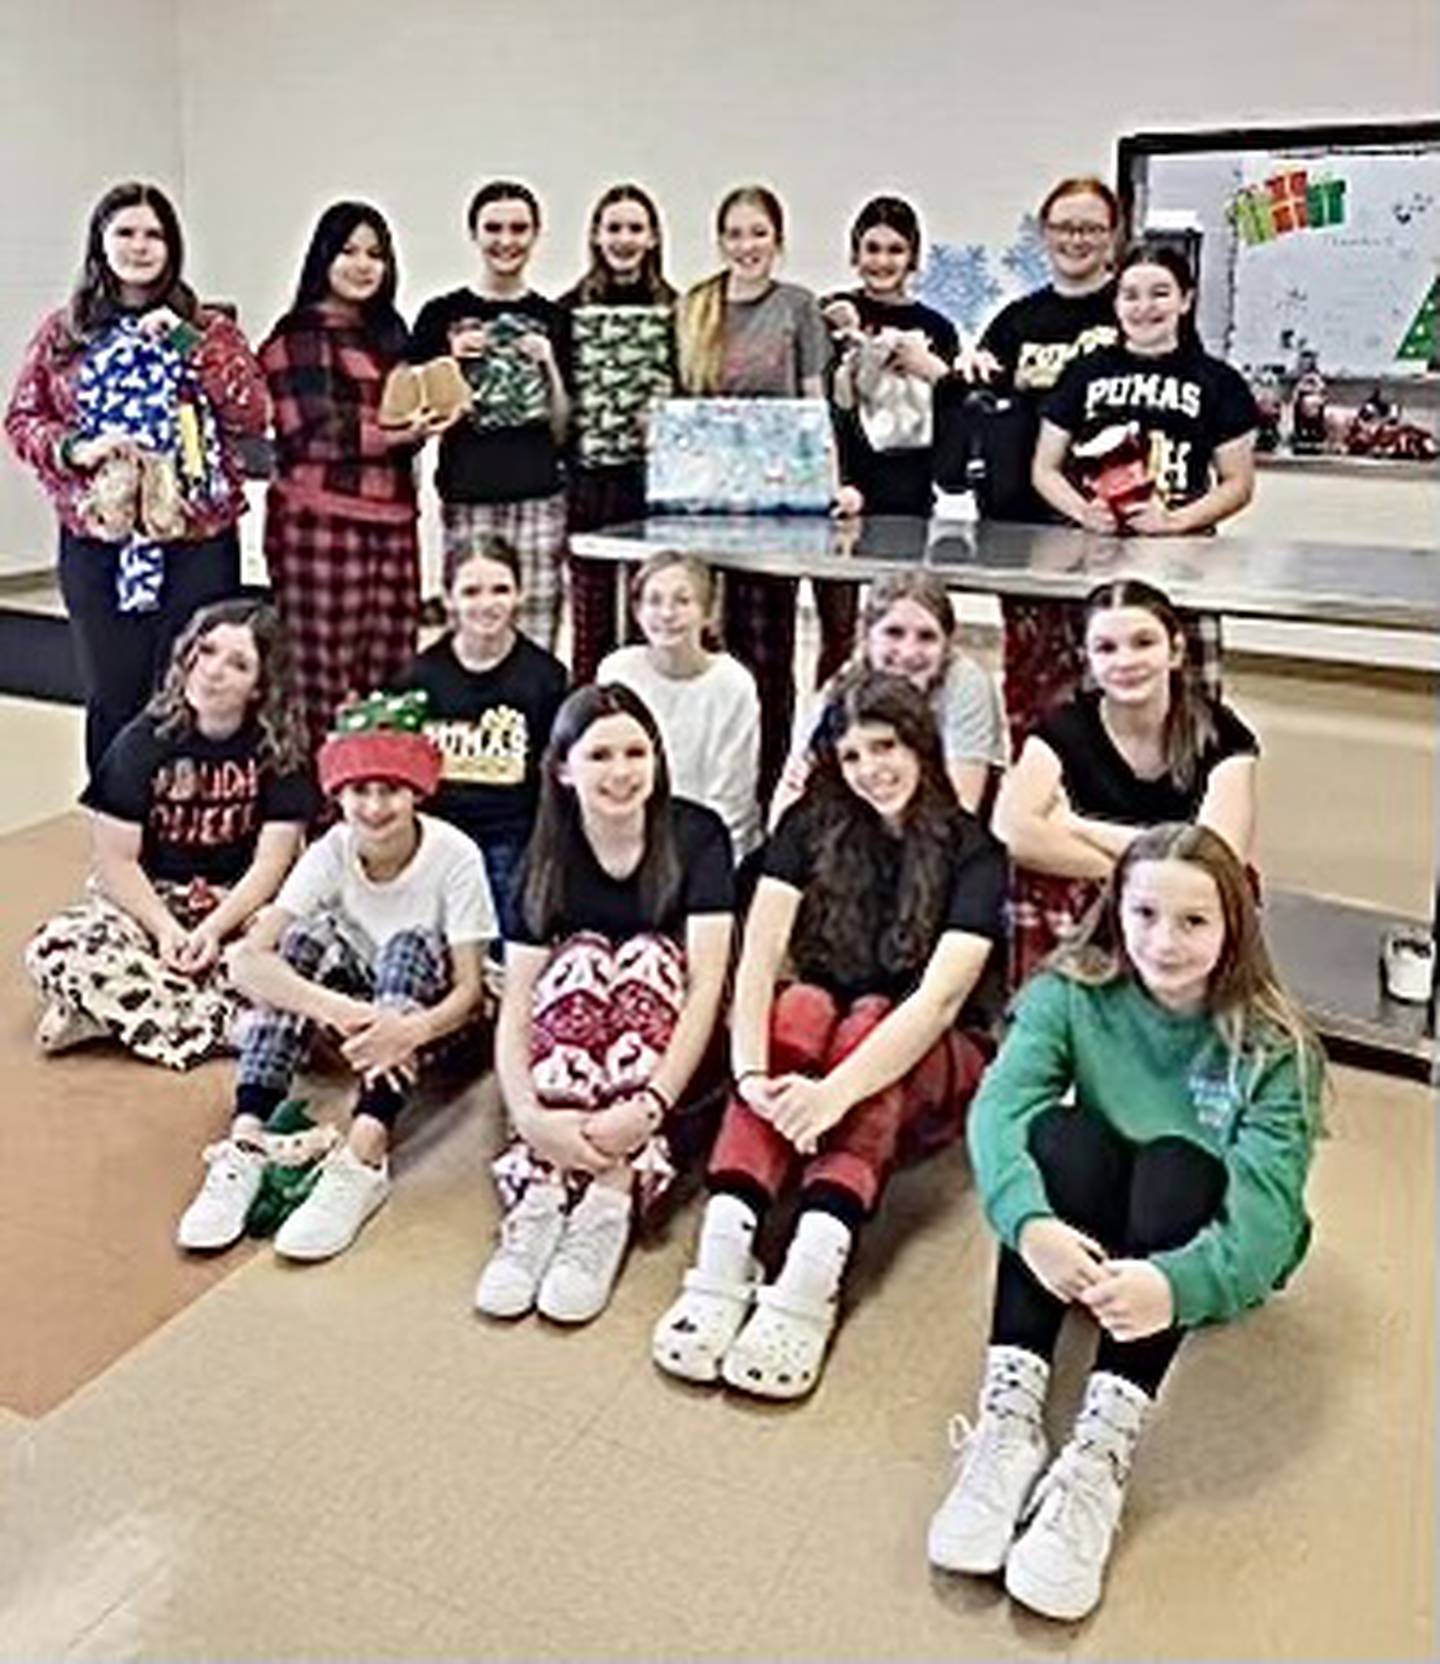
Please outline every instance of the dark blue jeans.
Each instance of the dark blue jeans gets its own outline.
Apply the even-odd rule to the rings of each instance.
[[[493,898],[502,941],[513,940],[519,920],[518,901],[514,884],[515,875],[527,842],[523,836],[511,833],[481,838],[480,845]],[[497,951],[492,957],[501,957]]]
[[[164,572],[159,607],[151,612],[119,613],[117,605],[117,570],[121,545],[79,536],[61,528],[58,577],[69,617],[75,656],[86,699],[86,759],[92,774],[113,737],[145,704],[167,662],[174,641],[197,607],[238,594],[240,586],[240,549],[234,528],[210,539],[164,545]]]

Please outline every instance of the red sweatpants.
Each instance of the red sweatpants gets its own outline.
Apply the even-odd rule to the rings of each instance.
[[[728,1104],[708,1169],[712,1184],[742,1175],[774,1198],[797,1165],[803,1188],[822,1182],[850,1191],[867,1214],[873,1214],[898,1155],[933,1150],[961,1135],[966,1111],[989,1056],[975,1038],[954,1029],[947,1031],[900,1081],[856,1105],[822,1138],[817,1154],[803,1159],[787,1139],[736,1096]],[[894,1006],[892,1001],[881,995],[862,996],[845,1010],[834,996],[815,986],[793,983],[780,992],[771,1011],[770,1072],[824,1076],[859,1046]]]

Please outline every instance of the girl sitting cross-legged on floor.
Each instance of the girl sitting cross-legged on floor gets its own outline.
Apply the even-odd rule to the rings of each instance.
[[[539,815],[517,886],[520,923],[506,946],[506,974],[496,1043],[496,1075],[515,1136],[493,1165],[506,1212],[499,1245],[478,1280],[476,1309],[493,1317],[518,1317],[535,1306],[552,1321],[579,1323],[595,1317],[607,1304],[630,1234],[632,1215],[663,1190],[674,1172],[666,1130],[711,1044],[721,1001],[733,928],[734,882],[729,836],[715,811],[671,796],[665,752],[656,721],[639,697],[623,686],[598,685],[572,692],[557,717],[544,763]]]
[[[24,960],[43,1003],[35,1038],[42,1051],[55,1054],[87,1041],[113,1039],[145,1061],[183,1070],[227,1048],[241,1003],[225,970],[222,948],[274,894],[300,849],[304,825],[318,805],[304,765],[304,731],[293,706],[284,636],[273,608],[253,600],[215,602],[196,613],[177,640],[159,690],[111,743],[81,798],[92,814],[93,873],[86,899],[49,919],[27,946]]]
[[[260,1009],[244,1024],[230,1136],[207,1151],[208,1177],[178,1225],[178,1242],[187,1249],[223,1249],[241,1236],[265,1168],[263,1123],[285,1097],[319,1027],[334,1035],[358,1085],[349,1137],[327,1160],[312,1191],[276,1233],[275,1251],[296,1260],[322,1260],[345,1250],[390,1191],[387,1155],[392,1127],[435,1042],[471,1021],[479,1005],[482,950],[497,928],[481,853],[461,831],[415,809],[437,787],[440,754],[420,730],[423,697],[372,695],[344,714],[317,758],[321,784],[338,802],[343,819],[310,847],[231,959],[235,983]]]
[[[799,1398],[816,1384],[836,1318],[841,1279],[861,1223],[875,1212],[896,1157],[935,1147],[956,1137],[988,1054],[987,1021],[998,991],[1005,870],[1000,847],[958,806],[926,698],[906,680],[864,672],[837,691],[817,741],[817,759],[800,801],[786,813],[764,850],[758,887],[749,913],[733,1001],[732,1057],[735,1086],[709,1165],[709,1188],[695,1265],[653,1334],[653,1358],[666,1372],[773,1398]],[[799,1219],[777,1281],[761,1288],[752,1245],[763,1214],[799,1172]]]
[[[1278,983],[1264,946],[1246,873],[1227,842],[1209,828],[1171,823],[1150,829],[1131,842],[1087,927],[1023,993],[1015,1022],[971,1111],[969,1140],[978,1193],[1002,1245],[978,1423],[964,1431],[956,1477],[929,1530],[929,1560],[953,1572],[1004,1573],[1010,1595],[1050,1618],[1078,1620],[1096,1606],[1138,1434],[1182,1339],[1198,1325],[1229,1320],[1261,1302],[1293,1272],[1309,1244],[1304,1188],[1317,1127],[1323,1064],[1317,1042]],[[1040,1425],[1055,1342],[1068,1305],[1084,1307],[1101,1326],[1100,1346],[1073,1431],[1052,1463]]]

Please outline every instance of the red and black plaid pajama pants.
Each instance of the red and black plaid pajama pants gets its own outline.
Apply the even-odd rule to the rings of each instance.
[[[303,709],[313,754],[330,728],[336,709],[352,694],[363,695],[396,682],[415,657],[420,608],[420,568],[417,526],[413,519],[394,524],[360,521],[293,505],[274,490],[268,495],[264,547],[272,590],[292,649],[295,690]]]

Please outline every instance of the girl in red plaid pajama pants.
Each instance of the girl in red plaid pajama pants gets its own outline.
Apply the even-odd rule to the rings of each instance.
[[[396,264],[389,229],[380,212],[362,203],[339,202],[326,209],[311,236],[293,306],[278,322],[259,354],[274,406],[276,475],[266,499],[265,554],[272,590],[291,639],[295,681],[313,752],[317,751],[337,710],[347,699],[393,683],[415,656],[419,616],[419,555],[414,467],[417,448],[435,426],[423,410],[403,427],[382,427],[378,419],[383,380],[403,356],[406,330],[394,306]]]
[[[554,1322],[585,1323],[605,1308],[621,1265],[635,1209],[661,1190],[671,1171],[665,1123],[694,1082],[712,1039],[726,975],[733,924],[734,879],[728,832],[715,811],[671,796],[663,744],[655,719],[638,695],[622,685],[590,686],[572,692],[558,713],[545,759],[539,813],[517,889],[520,906],[506,950],[506,979],[496,1038],[496,1073],[515,1137],[494,1166],[506,1211],[497,1248],[479,1278],[475,1306],[488,1316],[516,1318],[535,1307]]]
[[[732,1010],[733,1093],[709,1164],[710,1190],[695,1265],[654,1332],[653,1355],[660,1368],[689,1380],[715,1381],[767,1398],[799,1398],[816,1385],[836,1318],[841,1281],[859,1227],[876,1210],[896,1159],[955,1138],[989,1051],[985,1031],[998,994],[1004,864],[999,847],[957,803],[928,703],[908,681],[865,671],[840,686],[817,739],[817,759],[801,799],[782,819],[764,853],[761,877],[747,921]],[[763,1214],[794,1179],[800,1184],[797,1224],[777,1280],[761,1287],[753,1243]],[[780,984],[787,961],[795,980]]]

